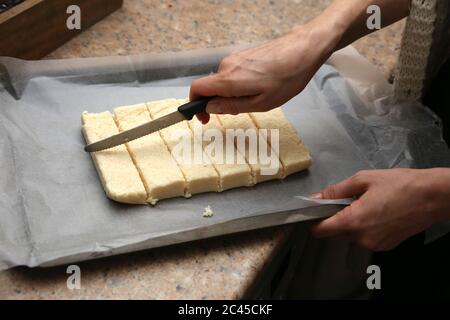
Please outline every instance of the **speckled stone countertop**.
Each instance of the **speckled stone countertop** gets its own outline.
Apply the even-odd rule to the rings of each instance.
[[[82,277],[81,290],[68,290],[66,284],[67,278],[66,267],[28,269],[16,268],[0,273],[0,299],[205,299],[230,299],[244,297],[286,240],[291,228],[286,226],[234,235],[118,256],[80,263]],[[136,54],[146,52],[164,52],[258,42],[278,36],[290,30],[294,25],[304,23],[320,13],[331,0],[282,0],[220,1],[216,0],[180,1],[148,0],[125,0],[123,8],[103,20],[49,55],[48,58],[62,58]],[[355,47],[389,77],[395,65],[400,45],[400,40],[404,22],[399,23],[356,42]]]

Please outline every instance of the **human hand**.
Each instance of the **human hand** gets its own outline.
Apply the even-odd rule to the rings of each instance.
[[[399,169],[363,171],[337,184],[328,187],[312,197],[327,199],[349,198],[357,195],[358,199],[335,215],[312,226],[312,233],[317,237],[343,236],[373,251],[384,251],[392,249],[404,240],[428,228],[434,223],[450,219],[450,168],[436,168],[423,170],[413,169]]]
[[[268,111],[273,108],[280,106],[302,91],[315,73],[331,54],[337,42],[337,33],[325,29],[322,23],[312,23],[298,27],[287,35],[253,48],[235,52],[223,59],[216,74],[193,81],[190,92],[190,101],[202,96],[217,96],[208,105],[205,114],[197,115],[204,124],[209,121],[208,113],[229,114],[236,114],[246,112]]]

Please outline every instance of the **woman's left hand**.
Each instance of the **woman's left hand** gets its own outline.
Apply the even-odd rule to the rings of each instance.
[[[441,221],[450,220],[450,168],[436,168],[434,169],[398,169],[362,171],[351,177],[335,185],[330,186],[312,196],[317,198],[330,199],[346,198],[355,196],[359,198],[335,215],[314,225],[311,230],[316,237],[342,236],[350,239],[362,246],[374,251],[384,251],[392,249],[404,240],[428,228],[433,224]]]

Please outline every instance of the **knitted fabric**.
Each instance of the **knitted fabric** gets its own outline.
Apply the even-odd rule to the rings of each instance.
[[[410,14],[407,20],[401,46],[401,48],[395,80],[395,96],[401,100],[417,100],[421,99],[423,93],[426,80],[426,72],[429,62],[430,51],[433,43],[433,35],[437,18],[437,4],[439,0],[412,0]]]

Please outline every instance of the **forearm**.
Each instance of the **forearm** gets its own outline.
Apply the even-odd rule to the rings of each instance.
[[[266,111],[280,106],[303,90],[312,77],[333,52],[342,47],[371,32],[368,28],[366,22],[368,17],[367,8],[371,5],[378,5],[382,12],[381,26],[387,25],[402,18],[408,14],[409,0],[335,0],[323,13],[309,23],[297,27],[286,35],[255,47],[235,52],[223,59],[216,74],[196,80],[191,84],[190,97],[191,101],[202,96],[218,96],[208,104],[207,112],[231,114]],[[201,122],[208,122],[206,113]]]
[[[375,31],[371,30],[367,27],[367,20],[369,16],[366,9],[371,5],[376,5],[380,8],[381,14],[381,27],[387,26],[406,17],[409,13],[409,7],[412,0],[334,0],[332,4],[320,15],[309,23],[328,32],[333,51],[340,49],[352,43],[362,37]]]

